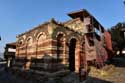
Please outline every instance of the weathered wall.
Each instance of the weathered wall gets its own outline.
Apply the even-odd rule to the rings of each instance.
[[[80,38],[83,36],[79,33],[74,31],[69,28],[67,28],[62,25],[57,24],[54,22],[49,22],[49,23],[38,26],[37,29],[35,29],[31,31],[24,34],[18,36],[17,39],[18,42],[17,47],[16,56],[19,57],[26,57],[27,59],[31,59],[33,57],[37,58],[41,58],[45,55],[47,54],[48,55],[53,57],[54,58],[61,58],[62,60],[62,64],[67,65],[69,65],[69,46],[71,39],[76,39],[75,54],[74,53],[75,59],[75,70],[78,71],[79,69],[80,64],[80,60],[79,55],[80,57],[81,48],[85,48],[83,47],[81,47],[82,42],[84,42],[84,39]],[[29,63],[26,64],[30,65],[30,61]]]

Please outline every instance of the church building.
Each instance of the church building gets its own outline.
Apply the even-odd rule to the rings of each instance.
[[[58,67],[59,65],[60,64],[67,67],[70,71],[79,72],[79,68],[82,66],[83,67],[87,67],[87,65],[95,64],[99,66],[102,66],[109,57],[107,49],[110,50],[112,50],[111,38],[110,33],[107,32],[104,28],[87,10],[83,9],[81,10],[69,13],[68,16],[72,17],[71,18],[71,19],[67,21],[62,23],[58,22],[53,19],[40,25],[24,33],[20,34],[17,36],[16,53],[15,63],[17,63],[18,66],[23,69],[31,69],[38,63],[36,62],[41,63],[42,67],[41,70],[47,70],[47,68],[53,69],[54,67],[58,69]],[[23,64],[19,64],[18,65],[22,60]],[[50,59],[51,58],[50,62],[46,60]],[[35,65],[32,64],[35,62]],[[58,64],[58,60],[59,62],[59,64]]]

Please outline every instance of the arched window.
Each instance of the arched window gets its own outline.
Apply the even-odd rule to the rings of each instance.
[[[24,43],[22,39],[18,41],[18,46],[24,45],[22,44]]]
[[[39,49],[43,46],[40,45],[42,45],[44,41],[47,37],[45,32],[40,32],[42,33],[39,33],[37,37],[36,50],[36,56],[39,56],[38,52],[42,50]],[[41,56],[41,55],[40,54],[40,56]]]
[[[37,37],[37,42],[39,43],[44,42],[42,41],[46,39],[46,35],[45,32],[43,32],[39,33],[39,35]]]
[[[61,53],[62,55],[63,47],[63,41],[64,35],[65,34],[61,33],[57,35],[57,58],[60,58]]]
[[[42,40],[46,39],[46,34],[43,32],[38,36],[38,40]]]

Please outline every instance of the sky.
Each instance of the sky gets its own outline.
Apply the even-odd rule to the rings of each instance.
[[[125,5],[123,4],[123,0],[0,0],[0,35],[2,39],[0,42],[0,52],[3,52],[4,50],[5,44],[8,43],[16,41],[16,37],[17,35],[29,30],[38,25],[48,21],[49,19],[54,18],[58,21],[63,22],[68,20],[71,19],[71,18],[67,16],[67,13],[71,13],[70,12],[82,9],[87,9],[102,25],[107,29],[115,25],[119,22],[121,22],[125,21]]]

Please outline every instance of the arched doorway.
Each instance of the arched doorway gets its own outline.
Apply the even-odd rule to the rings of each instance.
[[[74,38],[73,37],[70,41],[69,48],[69,67],[70,71],[75,71],[75,55],[76,45],[76,41],[78,41]]]

